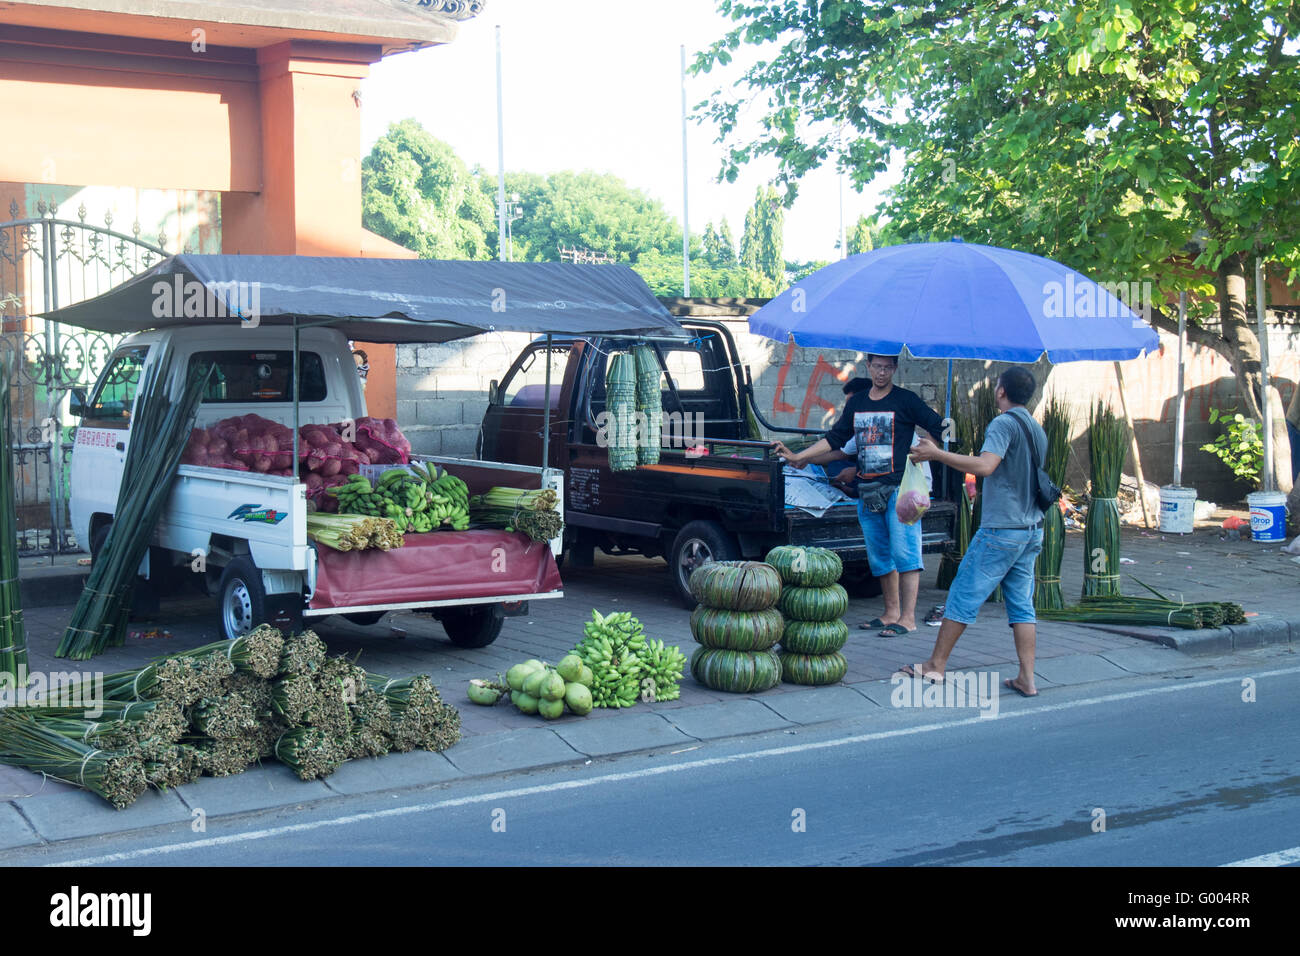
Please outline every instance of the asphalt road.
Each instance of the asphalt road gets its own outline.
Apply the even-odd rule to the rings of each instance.
[[[1300,862],[1300,719],[1300,665],[1289,651],[1279,650],[1187,679],[1133,679],[1055,690],[1034,702],[1003,696],[997,718],[981,719],[974,710],[895,710],[866,723],[732,740],[677,753],[644,754],[547,771],[477,780],[211,821],[205,835],[181,829],[97,839],[91,844],[9,854],[7,862],[131,865],[255,866],[644,864],[839,865],[1215,866],[1280,853],[1268,862]]]

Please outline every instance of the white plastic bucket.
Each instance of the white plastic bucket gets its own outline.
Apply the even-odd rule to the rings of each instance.
[[[1171,485],[1160,487],[1160,520],[1159,525],[1161,533],[1185,534],[1192,533],[1194,529],[1194,515],[1197,489]]]
[[[1274,541],[1285,540],[1286,495],[1278,492],[1255,492],[1247,495],[1247,500],[1250,511],[1252,537],[1253,541]]]

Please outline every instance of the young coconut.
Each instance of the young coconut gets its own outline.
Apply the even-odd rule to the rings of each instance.
[[[495,705],[509,688],[501,684],[478,679],[472,679],[467,689],[467,695],[472,703],[487,706]]]

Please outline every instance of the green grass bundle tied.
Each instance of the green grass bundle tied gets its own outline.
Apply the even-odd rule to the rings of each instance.
[[[10,430],[11,420],[11,384],[9,363],[0,357],[0,487],[3,491],[3,498],[0,502],[0,675],[7,675],[16,682],[20,669],[26,671],[28,661],[18,572],[17,549],[18,533],[13,465],[14,461]]]
[[[563,522],[556,510],[557,496],[553,489],[531,490],[503,487],[495,487],[470,499],[469,510],[471,519],[481,525],[523,532],[532,540],[542,542],[549,541],[563,532]]]
[[[56,650],[56,657],[86,660],[110,646],[123,645],[138,566],[146,554],[155,528],[167,501],[197,413],[200,397],[212,368],[191,370],[183,395],[174,402],[170,395],[172,367],[179,361],[172,345],[155,345],[137,391],[128,446],[111,529],[95,561],[72,618]]]
[[[347,758],[345,748],[336,740],[317,728],[299,727],[285,732],[275,743],[273,753],[276,759],[290,767],[300,779],[309,781],[332,774]]]
[[[392,749],[405,752],[418,747],[437,752],[453,746],[460,738],[460,715],[456,709],[442,702],[437,690],[427,675],[391,680],[373,674],[367,676],[368,685],[387,700],[393,715]]]
[[[1129,440],[1127,425],[1110,408],[1099,401],[1090,414],[1088,443],[1091,472],[1091,496],[1085,522],[1084,579],[1083,596],[1119,595],[1120,547],[1120,520],[1117,502],[1117,495]]]
[[[312,674],[319,670],[324,664],[327,658],[327,648],[314,631],[306,630],[292,637],[284,644],[282,657],[278,671],[279,675],[294,676]]]
[[[1044,513],[1043,544],[1036,562],[1034,604],[1037,609],[1064,608],[1064,599],[1059,585],[1065,538],[1064,520],[1059,507],[1053,506]],[[1069,447],[1070,413],[1068,405],[1054,394],[1048,400],[1044,409],[1043,425],[1047,440],[1047,451],[1043,467],[1058,486],[1063,486],[1068,463]]]
[[[0,711],[0,762],[47,775],[93,792],[119,809],[129,806],[146,790],[147,784],[142,762],[139,758],[122,751],[101,749],[93,744],[82,743],[41,725],[35,718],[19,709],[10,708]]]

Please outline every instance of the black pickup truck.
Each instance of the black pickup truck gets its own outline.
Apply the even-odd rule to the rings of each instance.
[[[630,339],[558,338],[534,341],[521,352],[501,382],[493,384],[479,437],[478,458],[532,465],[542,459],[544,408],[549,397],[551,412],[549,466],[565,471],[566,554],[574,564],[589,564],[596,546],[611,554],[637,554],[668,559],[675,588],[687,607],[695,605],[686,584],[692,570],[707,561],[759,558],[779,543],[826,547],[839,553],[845,565],[844,584],[860,594],[879,593],[870,571],[855,501],[836,505],[820,517],[786,506],[783,466],[759,427],[778,435],[818,435],[814,430],[771,426],[755,406],[749,369],[741,365],[731,332],[718,321],[683,321],[691,340],[653,342],[662,368],[663,439],[659,463],[621,472],[611,471],[602,431],[606,373],[612,354],[633,344]],[[939,492],[958,483],[934,465],[935,503],[922,519],[925,551],[942,551],[951,545],[955,506]],[[547,362],[551,366],[549,396],[545,387]]]

